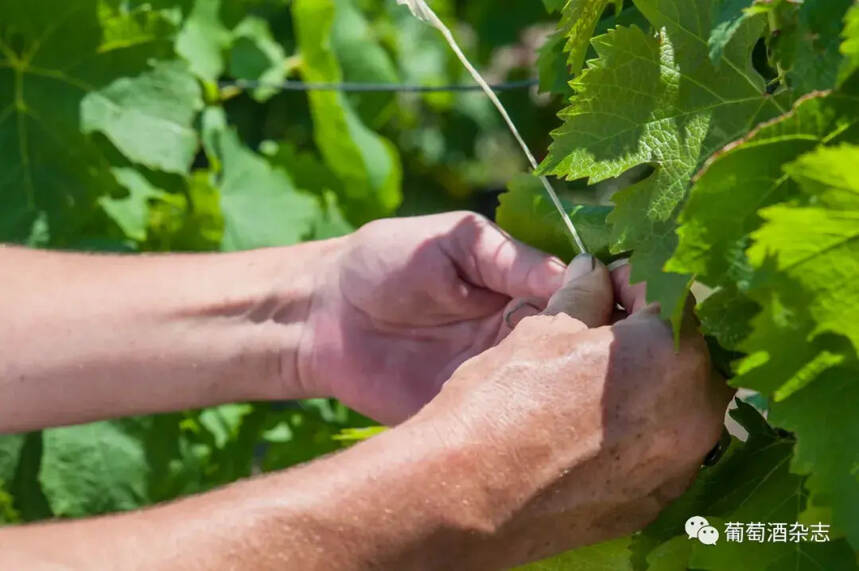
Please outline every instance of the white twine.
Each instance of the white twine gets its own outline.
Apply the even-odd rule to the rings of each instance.
[[[538,164],[533,154],[498,97],[475,67],[470,62],[464,54],[447,26],[442,22],[431,8],[426,4],[425,0],[397,0],[398,4],[407,6],[418,19],[434,27],[442,34],[457,57],[481,88],[499,112],[524,153],[532,168],[535,172],[538,168]],[[540,175],[540,179],[571,235],[575,244],[581,253],[586,253],[587,249],[568,214],[564,209],[556,193],[547,177]]]

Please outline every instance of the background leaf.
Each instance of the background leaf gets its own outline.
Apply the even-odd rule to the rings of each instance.
[[[373,133],[364,125],[342,93],[325,91],[314,91],[309,94],[310,107],[314,122],[316,143],[328,166],[343,181],[343,201],[350,221],[357,224],[391,212],[398,206],[401,199],[400,184],[402,176],[398,153],[390,142]],[[333,0],[295,0],[293,14],[296,21],[298,44],[303,56],[302,75],[306,80],[317,82],[338,82],[342,80],[342,71],[330,47],[330,36],[334,19],[335,7]]]
[[[45,431],[41,466],[39,480],[53,512],[56,516],[73,517],[134,509],[147,503],[147,467],[144,449],[140,440],[137,426],[131,421],[110,421]]]

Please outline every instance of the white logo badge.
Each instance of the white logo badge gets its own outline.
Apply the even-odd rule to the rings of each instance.
[[[689,539],[698,539],[702,544],[709,545],[715,545],[719,538],[719,531],[714,527],[709,524],[708,520],[700,516],[693,516],[688,519],[685,524],[685,531]]]

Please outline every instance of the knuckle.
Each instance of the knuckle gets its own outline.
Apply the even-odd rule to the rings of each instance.
[[[551,318],[545,315],[533,315],[522,319],[512,333],[513,336],[524,336],[532,334],[535,332],[541,332],[545,330]]]
[[[470,223],[478,227],[481,227],[489,224],[488,218],[478,213],[470,211],[461,210],[452,212],[449,214],[452,219],[460,223]]]
[[[577,325],[578,321],[569,315],[565,313],[560,313],[553,315],[549,318],[549,322],[552,328],[558,330],[563,330],[573,326]]]
[[[393,224],[397,224],[397,220],[383,219],[378,219],[369,222],[360,227],[353,235],[361,240],[369,240],[386,234],[390,232]]]
[[[608,358],[611,352],[611,347],[615,340],[614,332],[612,326],[603,326],[589,329],[582,333],[582,337],[594,350],[599,352]]]

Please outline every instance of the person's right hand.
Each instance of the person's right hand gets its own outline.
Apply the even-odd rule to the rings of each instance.
[[[643,286],[628,286],[629,267],[619,269],[612,276],[602,264],[580,256],[568,272],[566,285],[554,296],[545,314],[524,318],[498,346],[464,363],[446,384],[438,397],[417,416],[432,421],[439,432],[449,428],[451,441],[466,439],[480,443],[480,474],[491,499],[492,518],[482,547],[472,551],[476,559],[464,567],[489,568],[537,559],[575,547],[599,542],[641,529],[689,486],[706,455],[720,438],[725,410],[732,393],[723,382],[711,376],[707,345],[688,323],[676,347],[670,327],[659,318],[658,308],[646,306]],[[625,308],[629,316],[617,316],[616,302]]]

